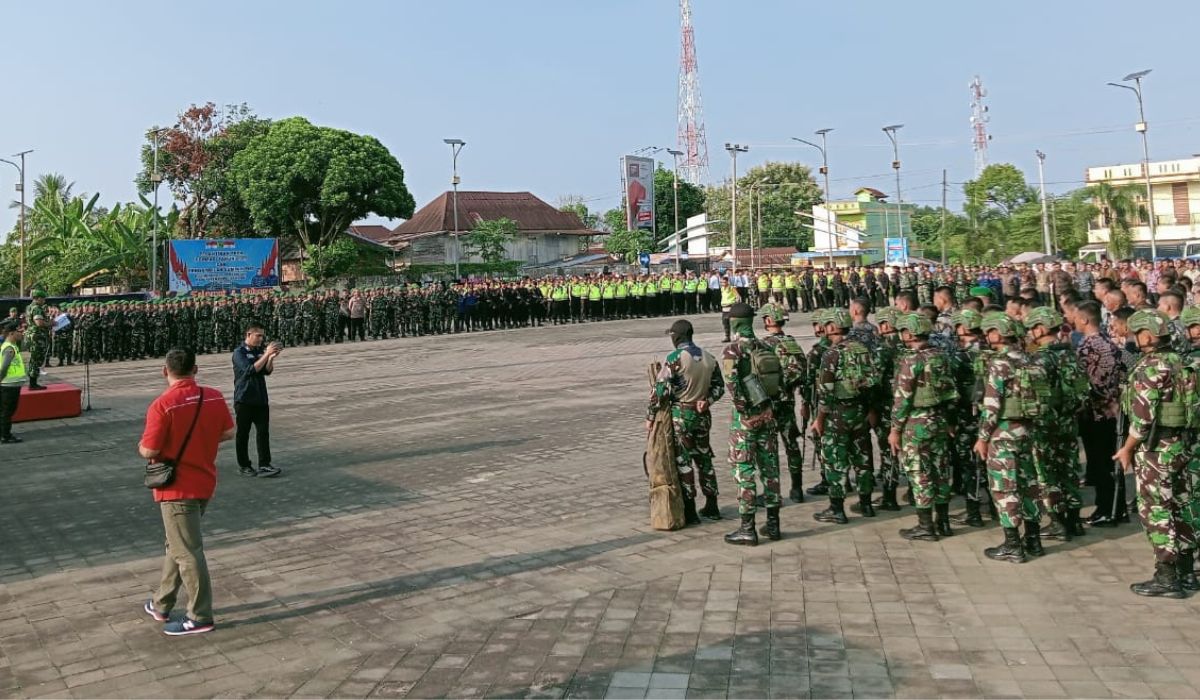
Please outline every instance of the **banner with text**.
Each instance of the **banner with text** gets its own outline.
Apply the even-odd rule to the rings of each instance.
[[[175,240],[169,242],[169,289],[177,293],[279,287],[279,244],[277,239],[267,238],[249,239],[221,239]]]
[[[653,230],[655,226],[655,209],[654,178],[655,162],[653,158],[634,156],[624,156],[622,160],[624,179],[627,222],[627,227],[629,231],[644,230]]]

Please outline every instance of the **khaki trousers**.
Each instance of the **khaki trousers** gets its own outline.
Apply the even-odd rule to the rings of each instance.
[[[208,502],[199,498],[174,501],[162,501],[160,505],[166,539],[166,548],[160,585],[153,598],[153,607],[160,612],[169,613],[175,605],[180,586],[186,587],[190,597],[188,615],[190,619],[200,622],[213,622],[211,583],[204,552],[201,528],[201,518]]]

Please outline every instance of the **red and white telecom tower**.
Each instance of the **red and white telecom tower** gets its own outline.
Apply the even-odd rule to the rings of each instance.
[[[971,104],[972,146],[974,154],[974,162],[975,174],[977,178],[988,165],[988,143],[991,138],[987,131],[987,125],[990,120],[988,112],[988,106],[983,102],[988,93],[984,88],[980,76],[975,76],[969,84],[969,89],[972,97]]]
[[[707,177],[708,161],[707,145],[703,120],[694,35],[691,18],[690,0],[680,0],[681,30],[681,56],[679,78],[678,127],[677,146],[684,154],[680,177],[684,180],[695,185],[702,185]]]

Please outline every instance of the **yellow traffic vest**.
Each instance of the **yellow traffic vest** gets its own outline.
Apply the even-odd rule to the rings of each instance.
[[[770,278],[766,274],[762,275],[759,275],[756,281],[758,290],[764,292],[769,289],[770,282]]]
[[[5,376],[0,379],[0,385],[9,386],[20,386],[24,384],[27,378],[24,361],[19,348],[13,343],[6,341],[0,344],[0,356],[10,348],[14,351],[14,356],[7,369]]]
[[[778,274],[772,276],[771,281],[771,289],[776,290],[780,290],[784,289],[784,276]]]
[[[738,302],[739,296],[735,288],[731,286],[721,287],[721,307],[729,307]]]

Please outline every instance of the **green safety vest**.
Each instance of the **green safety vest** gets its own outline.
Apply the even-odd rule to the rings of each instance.
[[[644,290],[645,296],[650,297],[656,297],[658,293],[658,289],[655,283],[651,281],[644,284]]]
[[[672,293],[684,293],[684,284],[683,280],[676,279],[672,282],[671,287]]]
[[[0,385],[9,386],[21,386],[25,383],[27,376],[25,368],[24,361],[19,348],[13,343],[6,341],[0,344],[0,354],[6,351],[10,348],[14,351],[14,357],[8,366],[7,371],[4,377],[0,378]]]
[[[614,298],[616,286],[612,284],[605,284],[602,288],[602,295],[604,299],[610,299]]]
[[[774,290],[779,290],[784,289],[784,279],[783,275],[774,275],[771,279],[771,288]]]
[[[601,299],[601,287],[598,285],[590,285],[588,288],[588,299],[591,301],[597,301]]]
[[[644,296],[644,285],[639,282],[635,282],[629,285],[630,295],[634,297],[640,297]]]
[[[685,281],[684,286],[686,293],[695,293],[697,289],[698,284],[697,280],[690,279]]]
[[[659,282],[659,291],[665,293],[669,293],[672,288],[672,280],[665,278]]]
[[[765,275],[760,275],[757,279],[757,287],[759,291],[768,291],[770,284],[770,278]]]
[[[587,286],[580,284],[575,284],[571,286],[571,295],[577,298],[584,298],[587,294],[588,290]]]
[[[729,307],[738,302],[739,296],[735,288],[731,286],[721,288],[721,307]]]
[[[784,278],[785,288],[788,289],[794,289],[796,286],[796,280],[795,275],[789,274]]]
[[[626,298],[628,295],[629,288],[626,283],[622,282],[617,284],[615,293],[617,299]]]
[[[560,301],[568,299],[568,289],[564,286],[563,286],[553,288],[552,296],[552,300],[556,301]]]

